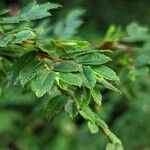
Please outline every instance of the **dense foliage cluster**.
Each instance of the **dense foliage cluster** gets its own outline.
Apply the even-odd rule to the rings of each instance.
[[[77,30],[83,23],[81,18],[84,13],[82,9],[76,9],[72,11],[63,19],[53,24],[47,19],[51,16],[50,10],[59,8],[61,5],[49,3],[39,5],[35,1],[23,9],[15,16],[7,17],[8,10],[0,10],[0,97],[0,116],[1,120],[0,129],[0,148],[4,149],[8,148],[25,150],[28,149],[40,149],[44,147],[44,149],[69,149],[75,138],[74,136],[80,135],[84,137],[84,130],[77,129],[86,121],[89,128],[92,133],[96,133],[101,130],[109,140],[106,149],[109,150],[122,150],[123,148],[121,140],[117,138],[115,134],[111,132],[108,126],[103,120],[107,120],[108,124],[112,124],[122,107],[127,107],[128,104],[120,102],[124,99],[131,101],[135,99],[140,102],[130,106],[128,112],[123,114],[125,119],[116,121],[112,127],[116,133],[119,132],[127,139],[125,129],[132,121],[131,113],[138,117],[137,111],[141,115],[136,123],[142,128],[143,116],[150,114],[149,109],[149,101],[147,101],[148,94],[150,90],[149,75],[150,56],[149,52],[150,40],[150,35],[147,27],[142,27],[136,23],[129,24],[126,29],[111,25],[104,36],[100,41],[96,40],[90,43],[76,36]],[[106,139],[97,134],[96,136],[88,135],[97,140],[93,147],[87,147],[87,149],[97,149],[98,141],[101,140],[103,148],[106,142]],[[139,146],[149,149],[148,141],[144,140],[143,145],[132,144],[130,149],[137,149]],[[142,113],[134,109],[142,108]],[[80,149],[79,144],[73,148]],[[111,121],[110,114],[114,115]],[[141,102],[140,99],[146,99],[145,101]],[[119,110],[113,111],[115,107]],[[64,111],[71,117],[69,118]],[[123,146],[127,147],[126,142]],[[149,119],[145,116],[145,120]],[[150,124],[148,120],[146,124]],[[68,140],[64,141],[65,137]],[[12,137],[9,137],[11,133]]]

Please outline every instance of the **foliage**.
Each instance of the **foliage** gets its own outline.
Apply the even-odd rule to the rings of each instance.
[[[149,103],[147,100],[149,96],[149,74],[150,54],[149,56],[150,35],[147,27],[142,27],[136,23],[129,24],[126,29],[111,25],[102,39],[96,40],[91,44],[83,40],[76,36],[77,30],[82,23],[81,17],[85,11],[77,9],[70,12],[65,18],[53,24],[49,22],[47,17],[50,16],[49,10],[58,8],[60,5],[49,3],[38,5],[35,1],[19,12],[17,16],[6,17],[7,11],[1,11],[0,28],[0,106],[1,108],[0,115],[2,119],[0,127],[0,148],[4,149],[8,148],[25,150],[28,149],[65,149],[95,149],[104,148],[107,142],[106,150],[119,150],[123,149],[122,142],[115,136],[119,134],[123,142],[125,149],[149,148],[149,144],[146,138],[141,145],[134,142],[128,146],[128,138],[134,127],[134,123],[139,124],[136,130],[145,127],[143,123],[149,114]],[[116,119],[113,113],[118,113],[121,109],[120,104],[129,108],[129,110]],[[100,129],[108,138],[98,135],[90,135],[85,126],[85,122],[92,133],[97,133]],[[103,120],[110,124],[116,135],[109,130],[108,126]],[[94,144],[88,147],[85,143],[91,141],[95,140]],[[139,114],[140,118],[136,123],[133,118],[137,118]],[[147,127],[147,133],[142,133],[147,136],[149,132]],[[130,105],[128,103],[132,101],[137,101]],[[144,100],[142,105],[139,97]],[[71,118],[68,117],[64,111],[68,113]],[[124,132],[126,127],[129,132]],[[74,143],[74,147],[72,148],[72,143]],[[110,119],[113,115],[113,120]],[[128,121],[130,123],[128,128]]]
[[[75,21],[79,18],[72,15],[78,16],[82,12],[76,11],[69,15],[66,28],[64,31],[66,34],[60,33],[65,38],[63,40],[47,39],[42,39],[42,36],[36,28],[32,28],[29,26],[22,27],[22,23],[43,18],[48,16],[51,14],[47,10],[58,8],[59,5],[48,3],[37,6],[36,2],[30,4],[20,12],[17,16],[11,17],[1,17],[1,39],[0,43],[1,51],[1,61],[3,66],[3,61],[8,60],[9,73],[3,71],[3,67],[1,71],[3,75],[2,79],[1,88],[1,98],[5,97],[10,90],[16,88],[23,88],[23,93],[27,93],[31,90],[35,93],[37,97],[41,97],[46,94],[49,99],[44,106],[44,112],[47,118],[50,119],[66,105],[67,105],[65,110],[74,118],[78,113],[88,121],[88,125],[92,132],[98,132],[98,128],[102,128],[103,132],[109,137],[113,145],[119,144],[122,147],[119,139],[111,132],[106,124],[100,119],[96,115],[89,106],[89,105],[94,98],[98,105],[102,103],[98,101],[99,95],[101,85],[117,92],[120,91],[110,82],[119,80],[114,71],[107,67],[102,65],[112,60],[109,57],[103,54],[98,50],[93,50],[87,41],[66,40],[66,35],[72,36],[75,32],[76,28],[81,24],[81,21]],[[61,24],[58,24],[53,31],[59,37],[59,30],[62,29]],[[10,28],[6,29],[9,23]],[[73,25],[69,26],[71,22]],[[71,102],[71,105],[67,104]],[[4,12],[3,14],[8,12]]]

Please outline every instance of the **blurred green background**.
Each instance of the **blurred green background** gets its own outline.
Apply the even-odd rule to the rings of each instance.
[[[131,22],[136,21],[137,21],[145,25],[150,25],[150,18],[149,20],[150,12],[150,1],[148,0],[110,0],[70,0],[72,1],[64,0],[51,0],[50,2],[60,3],[64,7],[60,10],[56,12],[54,18],[57,16],[63,17],[68,11],[77,8],[81,8],[85,10],[86,10],[86,14],[84,16],[84,23],[85,21],[84,28],[86,28],[91,29],[91,33],[104,32],[110,24],[112,24],[124,26]],[[10,6],[12,4],[16,4],[16,3],[21,7],[25,6],[29,1],[30,0],[4,0],[6,1],[1,0],[2,5],[6,6]],[[36,0],[39,2],[48,2],[47,0]]]
[[[43,116],[42,111],[44,103],[48,98],[46,96],[41,99],[37,99],[33,93],[29,93],[25,95],[21,95],[22,89],[15,89],[15,91],[11,91],[7,96],[0,98],[0,150],[79,150],[104,150],[107,140],[102,133],[92,135],[89,130],[85,121],[78,117],[73,120],[66,114],[62,112],[57,115],[50,123]],[[117,60],[123,61],[127,61],[128,56],[116,49],[113,56],[114,60],[114,68],[120,76],[123,87],[124,93],[120,95],[114,93],[106,90],[102,90],[103,96],[103,104],[102,108],[97,108],[99,114],[108,124],[112,130],[123,142],[125,150],[150,150],[150,74],[142,75],[134,81],[128,78],[133,72],[129,71],[125,66],[121,67],[117,64]],[[102,38],[103,38],[108,27],[112,24],[123,27],[125,29],[128,24],[132,22],[137,22],[149,28],[150,24],[150,1],[148,0],[95,0],[52,0],[51,2],[59,3],[63,5],[63,8],[54,11],[50,21],[52,25],[59,20],[63,20],[69,12],[75,9],[82,9],[86,11],[82,18],[83,20],[83,24],[79,29],[77,35],[79,38],[86,39],[94,43],[100,42]],[[28,0],[1,0],[0,3],[1,8],[3,7],[10,8],[14,11],[24,6],[30,1]],[[144,54],[150,57],[150,38],[147,39],[141,42],[132,41],[136,48],[140,49],[140,54]],[[44,0],[38,0],[38,2],[48,2]],[[133,52],[133,56],[136,57],[137,53],[135,49],[135,55]],[[147,33],[149,38],[150,37],[149,33]]]

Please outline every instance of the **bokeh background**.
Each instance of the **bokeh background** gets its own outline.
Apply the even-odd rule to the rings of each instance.
[[[73,9],[77,8],[81,8],[85,10],[86,10],[86,14],[84,16],[84,23],[85,21],[84,29],[86,26],[89,30],[89,27],[92,31],[99,32],[104,32],[109,25],[113,23],[114,24],[124,26],[130,23],[130,22],[137,21],[145,25],[150,25],[150,18],[149,20],[150,12],[150,1],[148,0],[110,0],[82,0],[70,0],[72,1],[64,0],[51,0],[50,2],[53,2],[61,4],[63,6],[62,10],[57,11],[53,18],[57,16],[63,17],[64,14]],[[1,0],[1,6],[10,6],[14,8],[16,4],[20,7],[26,6],[29,1],[30,0]],[[39,2],[48,2],[47,0],[36,0]]]
[[[106,144],[108,141],[106,138],[101,132],[93,135],[90,132],[85,121],[78,117],[73,120],[66,114],[62,112],[57,115],[53,120],[49,122],[44,118],[42,113],[43,99],[38,100],[32,92],[25,95],[20,95],[21,88],[20,91],[12,91],[6,97],[0,98],[0,150],[79,150],[101,150],[105,149]],[[103,89],[103,108],[97,108],[100,116],[106,121],[112,130],[123,142],[125,150],[150,150],[150,79],[149,75],[143,76],[134,81],[127,78],[128,74],[125,70],[118,68],[117,63],[115,60],[119,58],[121,54],[117,51],[114,55],[115,70],[118,71],[123,83],[124,83],[126,89],[124,94],[120,95]],[[63,20],[67,14],[75,9],[82,9],[86,11],[82,17],[83,23],[79,29],[77,35],[81,38],[96,44],[105,35],[107,28],[112,24],[119,26],[125,29],[131,22],[136,22],[148,28],[150,27],[150,0],[51,0],[51,2],[55,2],[63,5],[63,8],[52,12],[51,23],[49,26],[59,20]],[[27,0],[0,0],[0,8],[9,8],[13,11],[9,14],[16,15],[19,9],[27,5],[31,1]],[[150,55],[150,40],[148,40],[137,44],[141,50],[148,55]],[[124,61],[128,56],[125,54],[121,61]],[[49,1],[43,0],[36,0],[41,3]],[[47,97],[43,98],[47,100]]]

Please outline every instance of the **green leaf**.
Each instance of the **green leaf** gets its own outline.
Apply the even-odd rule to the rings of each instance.
[[[127,31],[128,36],[126,36],[123,40],[126,42],[131,42],[144,41],[148,39],[149,39],[149,37],[148,28],[146,27],[141,26],[138,24],[134,22],[130,24],[129,24],[126,29]]]
[[[107,150],[123,150],[123,148],[121,144],[116,144],[108,143],[106,149]]]
[[[7,34],[1,37],[0,38],[0,47],[6,47],[9,42],[13,39],[13,35],[11,34]]]
[[[95,115],[91,110],[89,107],[87,107],[83,109],[79,112],[80,114],[83,118],[92,122],[95,123]]]
[[[68,101],[65,105],[65,111],[70,113],[71,111],[72,113],[73,107],[74,102],[72,100],[68,100]]]
[[[41,70],[32,81],[31,83],[31,87],[34,92],[35,92],[38,97],[41,97],[42,96],[51,89],[53,84],[54,84],[54,82],[56,75],[54,72],[49,71],[45,70]]]
[[[88,122],[88,126],[91,132],[92,134],[93,132],[93,134],[98,132],[99,130],[98,126],[94,123],[89,121]]]
[[[111,132],[108,127],[106,123],[101,119],[97,117],[96,118],[96,125],[100,127],[103,131],[105,134],[106,135],[107,135],[109,139],[110,139],[112,143],[119,144],[121,144],[121,142],[114,133]]]
[[[110,25],[107,31],[106,32],[105,36],[103,40],[103,43],[102,44],[106,42],[112,42],[110,41],[114,42],[120,40],[123,36],[124,38],[124,32],[123,34],[122,28],[118,27],[114,25]]]
[[[15,40],[12,42],[17,43],[22,43],[22,42],[30,39],[34,39],[35,37],[35,36],[34,32],[33,32],[29,30],[25,30],[18,32],[15,36]]]
[[[3,27],[0,25],[0,32],[3,33],[4,31]]]
[[[32,20],[39,19],[50,16],[51,15],[48,11],[48,10],[53,9],[59,8],[60,6],[61,5],[50,3],[48,3],[39,5],[35,2],[31,3],[25,8],[20,12],[20,15],[23,20]]]
[[[109,129],[105,129],[104,131],[106,135],[107,135],[112,142],[112,143],[119,144],[120,146],[121,142],[114,133],[112,133]]]
[[[9,12],[9,10],[5,9],[1,10],[0,11],[0,15],[3,15]]]
[[[43,67],[42,63],[37,61],[36,59],[35,61],[35,57],[36,56],[32,55],[28,57],[26,57],[26,61],[23,63],[25,63],[24,66],[23,65],[20,71],[19,76],[21,83],[23,86],[29,81],[31,81],[31,79],[37,74],[37,70],[38,71],[43,68]]]
[[[100,65],[105,63],[109,61],[111,61],[111,59],[103,54],[97,53],[93,53],[95,54],[89,54],[81,56],[80,56],[76,59],[76,63],[77,62],[84,65]]]
[[[83,109],[89,105],[91,98],[91,94],[89,89],[83,88],[78,88],[75,92],[74,96],[74,100],[77,104],[77,106],[79,110]]]
[[[108,125],[101,119],[97,117],[96,118],[96,124],[103,129],[108,129]]]
[[[12,16],[10,17],[0,18],[0,23],[3,24],[8,24],[19,23],[19,18],[16,16]]]
[[[146,55],[142,54],[143,55],[139,55],[136,59],[135,62],[136,66],[139,66],[150,65],[150,57]]]
[[[149,67],[145,66],[144,67],[140,67],[132,68],[129,72],[128,77],[129,75],[130,80],[135,81],[137,77],[148,76],[149,72]]]
[[[76,116],[78,114],[78,110],[75,104],[72,100],[68,100],[68,101],[65,106],[65,111],[69,113],[69,114],[72,118]]]
[[[45,113],[48,120],[49,120],[62,109],[65,105],[68,99],[66,96],[62,95],[59,95],[55,97],[50,100],[47,105],[45,109]]]
[[[54,29],[54,33],[57,38],[68,39],[72,37],[76,32],[77,29],[81,26],[82,22],[82,20],[80,19],[84,12],[83,10],[75,9],[77,10],[72,10],[65,19],[64,21],[59,22],[56,24]]]
[[[76,72],[81,71],[81,69],[80,65],[72,61],[62,61],[64,62],[54,64],[54,69],[55,71],[66,72]]]
[[[8,74],[8,86],[13,86],[18,85],[18,82],[20,85],[20,80],[22,80],[21,83],[22,81],[22,85],[23,85],[32,78],[33,75],[36,75],[34,74],[29,74],[31,73],[35,73],[34,72],[36,69],[33,71],[32,68],[33,70],[33,65],[30,69],[30,67],[27,67],[26,64],[29,64],[30,66],[30,63],[36,66],[38,63],[35,59],[35,54],[33,53],[28,53],[20,57],[14,62],[12,67],[9,73]],[[26,70],[24,70],[25,65],[27,68],[27,71],[29,70],[30,72],[28,75],[28,71],[27,73]],[[20,71],[23,71],[21,77],[20,75]]]
[[[80,77],[77,75],[70,73],[59,73],[59,76],[60,80],[70,85],[80,86],[79,87],[82,85],[82,81]]]
[[[95,87],[92,89],[91,90],[91,94],[95,102],[99,105],[101,105],[102,97],[102,96],[100,92],[99,88]]]
[[[115,72],[110,68],[106,66],[102,66],[104,65],[96,67],[93,69],[95,72],[95,73],[101,76],[102,75],[105,79],[112,80],[119,80],[119,79]]]
[[[62,55],[63,58],[70,59],[70,58],[75,59],[80,56],[83,55],[94,53],[98,52],[99,54],[100,50],[87,49],[85,50],[79,50],[68,52],[66,55],[66,53]]]
[[[82,51],[85,51],[85,49],[89,48],[90,44],[90,43],[86,41],[72,40],[62,40],[64,41],[60,40],[62,41],[58,40],[53,40],[51,41],[54,46],[59,50],[61,50],[61,52],[66,52],[66,54],[71,52],[80,51],[78,50]],[[61,54],[64,55],[64,53]]]
[[[77,88],[74,94],[74,100],[76,103],[78,107],[79,110],[80,108],[80,104],[83,100],[85,92],[85,88],[80,87],[82,88]]]
[[[0,19],[0,23],[3,24],[19,23],[21,21],[26,21],[35,20],[43,18],[50,16],[51,16],[51,13],[49,12],[48,11],[52,9],[55,9],[60,7],[60,5],[51,3],[48,3],[39,5],[35,2],[33,2],[31,3],[21,11],[19,13],[17,16],[5,17]]]
[[[93,70],[88,66],[84,66],[83,69],[83,75],[82,80],[83,78],[83,83],[87,88],[91,89],[95,86],[96,82],[96,75],[95,75]]]
[[[120,90],[117,89],[117,88],[107,81],[103,79],[98,81],[105,87],[116,92],[122,93],[120,91]]]
[[[54,84],[50,90],[46,92],[50,95],[49,96],[50,99],[57,96],[61,94],[61,92],[55,84]]]
[[[80,108],[78,109],[83,109],[88,106],[91,100],[91,94],[89,89],[85,89],[84,94],[83,100],[82,100],[80,104]]]
[[[139,77],[142,76],[148,76],[149,74],[149,67],[138,67],[140,68],[135,68],[135,75]]]

